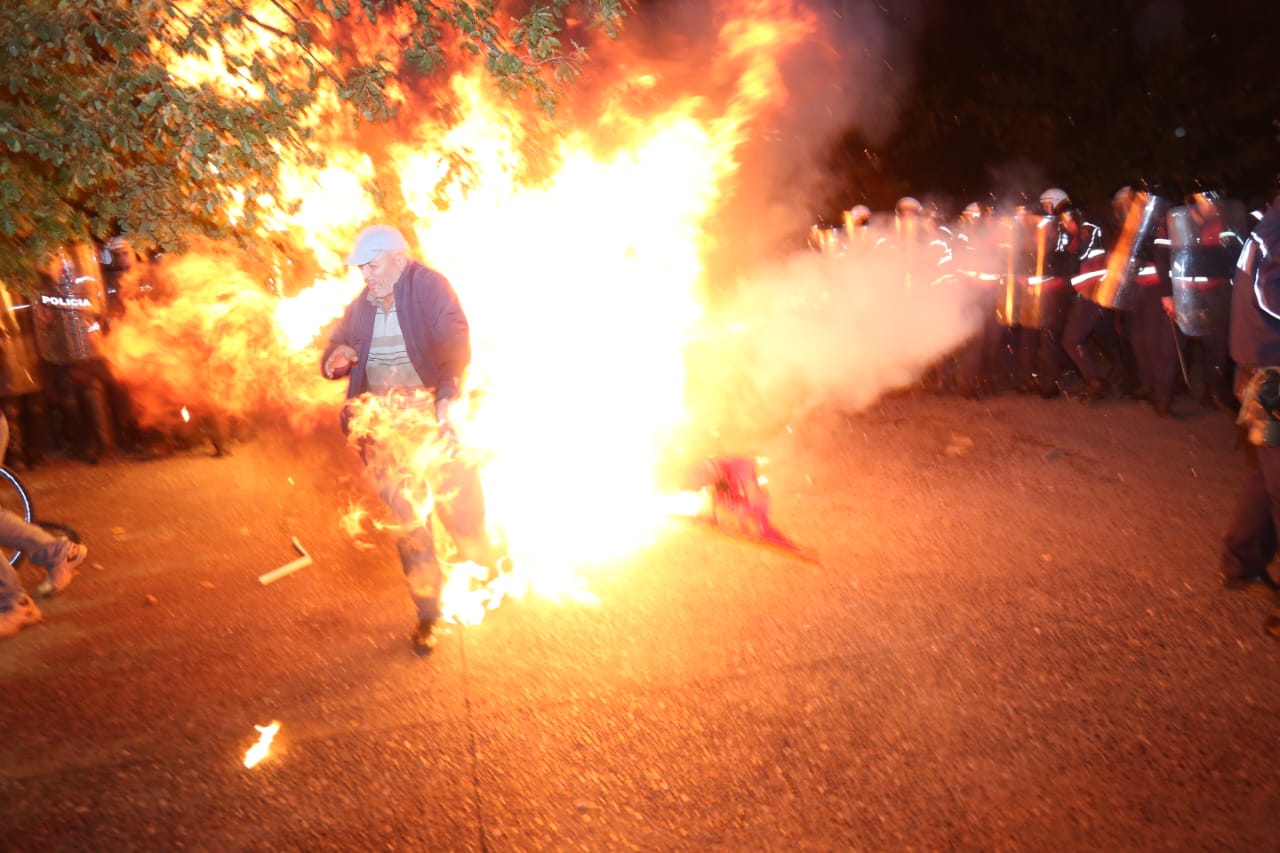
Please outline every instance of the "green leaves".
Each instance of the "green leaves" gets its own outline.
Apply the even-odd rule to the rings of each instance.
[[[204,0],[197,4],[167,0],[5,0],[0,11],[0,281],[20,281],[30,276],[45,252],[64,243],[123,232],[138,249],[178,250],[192,236],[255,240],[256,206],[242,200],[278,193],[283,158],[315,163],[319,156],[308,147],[320,94],[337,94],[343,105],[323,122],[382,122],[395,116],[398,103],[391,95],[430,75],[463,68],[469,55],[479,59],[510,98],[525,97],[549,114],[586,59],[585,51],[566,36],[566,1],[532,2],[519,20],[510,19],[495,0],[436,2],[421,0],[319,0],[251,6],[231,0]],[[574,4],[574,16],[613,35],[631,0],[591,0]],[[450,178],[465,182],[465,163],[450,163]],[[381,43],[382,52],[360,46]]]

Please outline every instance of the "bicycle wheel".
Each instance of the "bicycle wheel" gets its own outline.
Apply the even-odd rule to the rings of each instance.
[[[28,523],[33,521],[33,509],[29,495],[16,475],[7,468],[0,467],[0,508],[12,513]],[[11,546],[0,546],[0,554],[10,565],[15,565],[22,554],[21,550]]]

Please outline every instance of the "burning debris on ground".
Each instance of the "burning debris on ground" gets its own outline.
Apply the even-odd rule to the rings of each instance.
[[[273,721],[266,726],[254,725],[259,734],[258,740],[247,750],[243,759],[244,768],[253,768],[268,756],[274,739],[282,726],[278,721]]]
[[[712,457],[699,464],[686,482],[688,490],[705,496],[705,508],[693,517],[704,520],[731,535],[740,535],[794,554],[812,562],[819,562],[816,552],[794,542],[774,525],[770,517],[770,500],[766,486],[766,478],[758,471],[758,460],[747,457]]]

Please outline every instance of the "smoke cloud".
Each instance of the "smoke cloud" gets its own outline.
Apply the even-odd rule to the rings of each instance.
[[[809,251],[797,253],[745,276],[691,352],[691,395],[696,416],[716,436],[731,443],[754,443],[820,408],[851,411],[866,408],[886,392],[912,385],[928,368],[959,348],[993,310],[991,295],[952,275],[936,281],[937,272],[909,277],[903,250],[869,248],[837,255]]]
[[[869,140],[883,139],[897,126],[897,103],[912,83],[911,44],[924,22],[925,3],[809,2],[758,0],[754,2],[661,3],[646,5],[623,39],[659,69],[660,89],[695,91],[726,113],[747,87],[747,74],[760,74],[771,89],[768,107],[754,114],[736,154],[739,165],[727,203],[710,228],[715,247],[706,258],[713,313],[690,352],[690,405],[696,421],[721,440],[753,441],[822,406],[861,409],[887,391],[908,385],[977,330],[987,308],[982,295],[957,283],[933,284],[934,275],[907,276],[904,251],[870,251],[871,241],[894,242],[892,220],[870,235],[867,249],[837,256],[804,249],[800,238],[814,223],[814,205],[832,179],[826,155],[835,139],[855,128]],[[772,38],[794,40],[764,75],[733,48],[745,36],[742,22],[788,21]],[[625,62],[641,65],[633,53]]]
[[[657,81],[654,89],[628,102],[630,108],[691,95],[705,102],[707,114],[726,114],[755,78],[768,87],[768,107],[754,112],[737,153],[739,168],[730,202],[719,219],[726,250],[710,261],[714,276],[743,267],[776,252],[812,224],[815,202],[831,179],[826,156],[833,141],[854,127],[871,140],[885,139],[897,123],[897,104],[912,82],[911,45],[924,20],[922,2],[897,2],[890,8],[871,0],[704,0],[644,4],[629,22],[619,45],[598,45],[589,74],[594,79],[616,80],[620,71],[652,70]],[[754,66],[764,55],[773,57],[767,73]],[[754,38],[763,38],[761,45],[744,48]]]

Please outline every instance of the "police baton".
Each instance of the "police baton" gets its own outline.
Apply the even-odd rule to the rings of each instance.
[[[1177,355],[1182,377],[1186,386],[1190,386],[1186,362],[1181,348],[1176,325],[1173,316],[1166,314],[1170,325],[1175,351]]]

